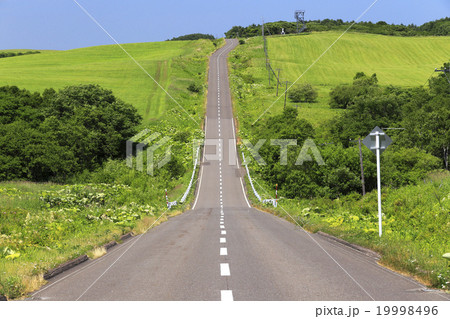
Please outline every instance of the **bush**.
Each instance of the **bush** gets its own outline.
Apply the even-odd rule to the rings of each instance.
[[[245,83],[252,84],[256,82],[256,81],[253,75],[251,74],[242,74],[241,76]]]
[[[339,85],[334,88],[334,89],[330,91],[330,106],[331,108],[335,108],[346,109],[351,103],[355,95],[354,88],[348,85]]]
[[[288,95],[292,102],[306,102],[308,103],[315,102],[318,96],[318,94],[316,90],[308,83],[304,84],[302,84],[295,87],[291,88]]]
[[[352,85],[339,85],[334,88],[330,93],[330,107],[333,108],[347,109],[354,101],[355,98],[360,96],[373,95],[377,94],[377,86],[378,80],[376,74],[374,74],[370,77],[366,76],[363,72],[357,72],[353,80],[354,80]]]
[[[195,93],[200,93],[202,89],[202,86],[200,84],[196,83],[191,83],[187,88],[190,92]]]
[[[181,159],[173,155],[170,161],[164,166],[164,168],[168,173],[171,179],[177,179],[184,175],[186,173],[186,169],[183,164]]]
[[[441,163],[440,159],[417,148],[398,148],[394,145],[383,154],[382,169],[382,176],[383,184],[396,188],[402,186],[410,184],[416,184],[426,177],[428,172],[437,169],[441,167]]]
[[[240,46],[241,45],[242,45],[246,43],[245,40],[241,39],[239,41]]]
[[[51,181],[62,182],[71,176],[86,169],[93,170],[100,166],[109,158],[124,158],[126,140],[136,133],[136,126],[141,122],[141,117],[133,106],[115,98],[111,91],[104,89],[97,85],[81,85],[68,87],[57,92],[53,90],[46,90],[42,96],[38,93],[31,93],[25,90],[20,90],[16,87],[0,87],[0,147],[0,180],[25,179],[35,181]]]

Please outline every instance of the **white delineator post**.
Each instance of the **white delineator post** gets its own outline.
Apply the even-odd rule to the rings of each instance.
[[[276,201],[275,207],[277,207],[277,200],[278,202],[277,192],[278,184],[276,184],[276,198],[275,203]]]
[[[168,200],[167,189],[165,189],[165,194],[167,207],[169,208],[169,201]]]
[[[377,172],[377,185],[378,205],[378,210],[379,230],[379,235],[381,238],[382,234],[382,218],[381,197],[381,182],[380,161],[380,132],[375,132],[375,137],[376,139],[375,144],[376,152]]]

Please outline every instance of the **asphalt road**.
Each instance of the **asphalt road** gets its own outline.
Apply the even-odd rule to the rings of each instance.
[[[251,208],[245,194],[241,167],[237,160],[234,128],[227,70],[227,53],[237,45],[237,40],[228,40],[225,46],[211,56],[209,71],[206,135],[207,140],[200,170],[196,197],[192,209],[164,223],[144,234],[115,247],[104,257],[84,263],[51,279],[48,284],[34,294],[30,299],[37,300],[260,300],[449,300],[448,296],[437,291],[428,290],[410,278],[399,275],[378,265],[374,257],[316,234],[309,234],[293,224],[272,215]]]

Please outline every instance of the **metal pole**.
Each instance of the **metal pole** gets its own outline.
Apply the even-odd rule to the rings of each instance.
[[[364,197],[366,193],[365,190],[365,186],[364,173],[363,160],[361,144],[361,140],[360,136],[358,140],[359,142],[359,149],[360,159],[361,173],[362,191]]]
[[[378,210],[379,230],[379,235],[381,238],[382,234],[382,222],[381,201],[381,188],[380,167],[380,139],[379,132],[376,132],[375,136],[376,138],[375,145],[376,151],[377,171],[377,183],[378,203]]]

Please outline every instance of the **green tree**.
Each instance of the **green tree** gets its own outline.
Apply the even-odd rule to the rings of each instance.
[[[65,140],[61,143],[70,148],[81,161],[84,167],[90,169],[95,168],[108,158],[120,158],[125,156],[125,141],[136,133],[136,126],[141,122],[141,117],[133,106],[115,98],[111,91],[104,89],[97,85],[79,85],[65,88],[53,96],[47,109],[47,117],[54,116],[64,123],[61,128],[65,135]]]
[[[410,184],[416,184],[426,177],[426,175],[429,171],[437,169],[441,167],[441,163],[440,159],[417,148],[404,148],[397,145],[393,145],[383,153],[382,164],[383,169],[382,180],[383,184],[393,187],[398,187]]]
[[[364,72],[357,72],[354,78],[352,85],[339,85],[333,89],[330,93],[330,108],[338,108],[345,109],[349,107],[353,102],[355,98],[362,96],[372,95],[379,94],[378,81],[376,74],[374,74],[370,77],[366,76]]]
[[[318,95],[317,91],[313,88],[311,84],[307,83],[299,85],[298,85],[294,87],[289,90],[288,97],[294,102],[305,102],[310,103],[315,102],[318,96]]]
[[[26,179],[36,181],[63,181],[70,176],[86,169],[91,170],[97,168],[107,159],[121,158],[125,157],[125,143],[128,138],[134,135],[141,119],[135,108],[114,97],[111,91],[103,89],[97,85],[82,85],[66,88],[57,92],[51,89],[45,91],[42,96],[38,93],[31,93],[26,90],[21,90],[16,87],[0,87],[0,172],[0,180]]]

